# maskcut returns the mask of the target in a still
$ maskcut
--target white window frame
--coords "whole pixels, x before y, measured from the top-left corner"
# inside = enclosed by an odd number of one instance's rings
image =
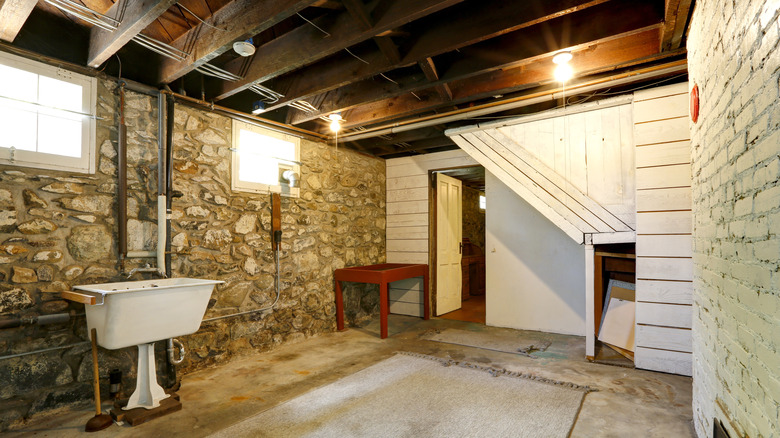
[[[266,136],[290,142],[294,144],[295,148],[295,156],[294,163],[283,160],[278,160],[270,159],[277,162],[280,169],[291,170],[301,176],[300,163],[300,138],[290,135],[274,131],[252,124],[239,120],[233,119],[232,124],[232,154],[231,187],[233,191],[257,193],[279,193],[283,196],[299,198],[300,194],[300,187],[291,187],[286,183],[280,182],[276,185],[264,184],[260,183],[243,181],[239,179],[240,171],[240,158],[241,154],[239,142],[239,131],[242,129],[257,133]]]
[[[19,166],[94,174],[96,169],[96,119],[95,115],[97,96],[97,80],[93,77],[83,75],[0,51],[0,64],[81,86],[82,90],[82,104],[81,113],[85,114],[82,121],[81,150],[81,157],[72,157],[33,151],[29,151],[0,146],[0,164],[14,165]]]

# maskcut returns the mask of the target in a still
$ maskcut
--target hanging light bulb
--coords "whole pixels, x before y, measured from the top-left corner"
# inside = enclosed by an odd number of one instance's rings
[[[328,117],[331,121],[330,126],[330,130],[335,133],[339,132],[341,128],[341,122],[343,119],[340,113],[333,113],[328,116]]]
[[[572,54],[568,51],[557,53],[553,58],[553,61],[557,66],[554,71],[554,76],[557,81],[561,82],[565,82],[572,78],[574,73],[572,67],[568,63],[572,58]]]

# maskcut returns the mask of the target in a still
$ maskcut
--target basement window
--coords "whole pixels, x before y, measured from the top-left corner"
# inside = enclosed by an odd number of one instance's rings
[[[0,163],[39,168],[90,173],[95,172],[95,128],[96,82],[93,78],[13,55],[0,52]]]
[[[285,171],[292,171],[300,176],[300,138],[262,128],[242,121],[233,120],[232,139],[233,150],[232,165],[232,190],[259,193],[279,193],[286,196],[298,197],[300,189],[296,187],[292,187],[284,175]]]
[[[480,195],[479,198],[479,207],[481,210],[485,210],[486,208],[486,196],[484,195]]]

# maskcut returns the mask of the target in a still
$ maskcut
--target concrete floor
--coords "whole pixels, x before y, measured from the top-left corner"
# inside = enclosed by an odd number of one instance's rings
[[[128,436],[202,437],[319,387],[333,382],[391,356],[397,351],[409,351],[528,373],[596,388],[598,392],[587,393],[571,437],[692,437],[691,378],[591,363],[584,360],[584,339],[580,337],[531,332],[523,332],[437,318],[426,321],[416,318],[390,315],[390,338],[379,340],[378,320],[362,328],[352,328],[344,332],[327,334],[268,352],[238,358],[225,365],[183,376],[180,392],[183,410],[135,427],[114,425],[90,436]],[[498,337],[519,335],[530,340],[550,341],[551,345],[546,351],[534,353],[533,358],[489,350],[422,340],[419,336],[430,330],[445,328],[485,331]],[[9,432],[8,436],[64,437],[82,436],[86,421],[94,415],[94,410],[84,409],[43,415],[30,421],[21,429]]]

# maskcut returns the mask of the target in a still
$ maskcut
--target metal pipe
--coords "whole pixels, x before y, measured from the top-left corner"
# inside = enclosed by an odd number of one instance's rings
[[[171,239],[168,237],[171,236],[172,196],[173,192],[172,185],[173,139],[175,110],[175,103],[174,96],[168,92],[167,96],[166,137],[165,182],[165,194],[163,199],[165,200],[165,229],[166,235],[165,244],[164,263],[166,276],[170,278],[172,276],[171,267]],[[161,89],[160,95],[161,99],[166,92]]]
[[[118,237],[120,270],[124,272],[127,253],[127,161],[126,138],[126,130],[124,109],[125,105],[125,81],[119,81],[119,117],[118,140],[118,199]]]
[[[354,141],[362,139],[376,137],[380,135],[397,133],[494,113],[550,101],[559,97],[562,87],[551,90],[531,94],[497,102],[493,102],[469,108],[465,108],[434,115],[422,117],[414,121],[409,120],[386,125],[382,125],[352,134],[344,134],[338,137],[343,141]],[[567,94],[575,92],[580,94],[598,90],[608,86],[616,86],[669,74],[679,73],[687,71],[687,61],[683,60],[629,72],[589,81],[566,88]]]
[[[15,328],[24,325],[35,325],[33,324],[44,325],[64,323],[69,321],[72,316],[68,313],[57,313],[59,314],[37,315],[28,317],[4,319],[0,320],[0,329]],[[84,314],[73,315],[76,316],[83,316]]]
[[[238,119],[248,123],[278,132],[287,134],[302,138],[311,139],[317,141],[328,140],[328,136],[323,134],[318,133],[293,126],[257,117],[228,108],[217,105],[212,102],[205,101],[186,96],[166,90],[160,92],[175,97],[178,102],[192,106],[209,109],[214,112],[220,113],[229,117]]]
[[[85,345],[91,344],[91,341],[86,341],[82,342],[77,343],[37,350],[27,352],[8,355],[4,356],[0,356],[0,360],[15,358],[35,354],[48,352],[63,349]]]
[[[167,178],[167,161],[165,151],[165,144],[167,140],[167,117],[166,98],[162,93],[158,93],[158,186],[157,209],[157,247],[156,252],[157,268],[161,275],[170,278],[170,274],[166,268],[165,252],[168,245],[169,232],[167,224],[167,198],[165,189]]]
[[[167,340],[167,346],[168,360],[170,364],[176,365],[182,363],[186,355],[185,347],[182,342],[177,339],[172,338]],[[178,347],[179,353],[179,357],[177,360],[175,357],[175,350],[174,346]]]

